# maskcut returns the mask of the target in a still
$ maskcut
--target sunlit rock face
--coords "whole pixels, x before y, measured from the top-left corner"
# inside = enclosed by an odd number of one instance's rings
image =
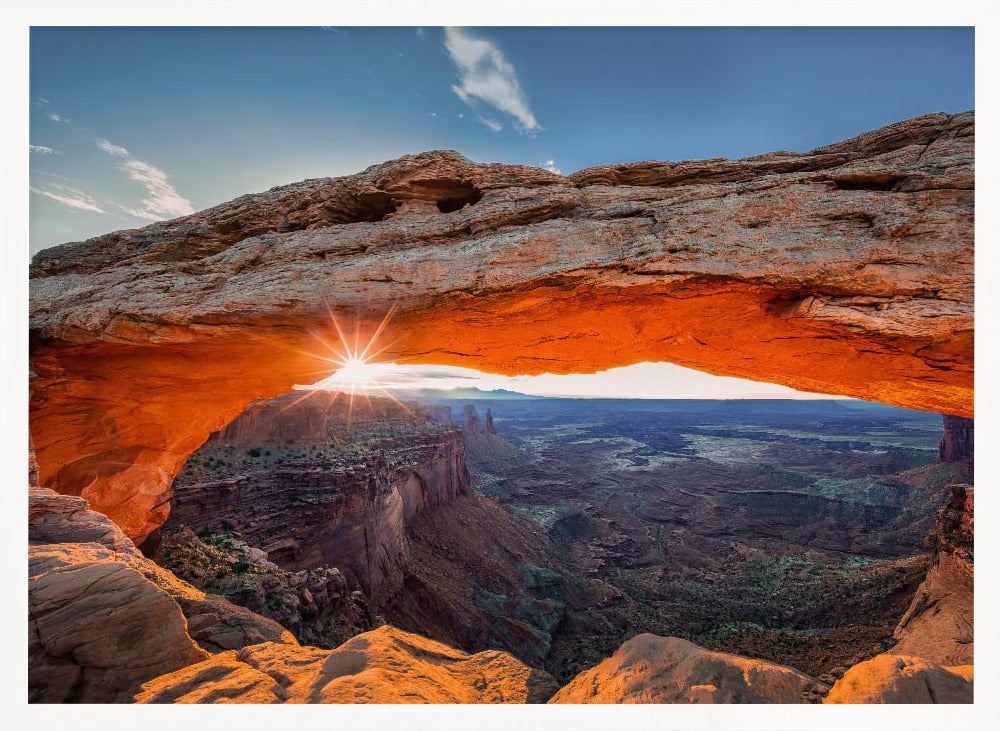
[[[626,642],[614,655],[593,668],[580,674],[560,690],[549,703],[682,703],[703,704],[726,703],[805,703],[817,692],[825,693],[829,686],[790,668],[760,660],[711,651],[677,637],[660,637],[650,634],[641,634]]]
[[[565,177],[535,168],[471,162],[450,151],[407,156],[345,178],[311,180],[239,199],[191,216],[43,251],[34,258],[31,275],[32,429],[41,483],[62,493],[82,495],[140,541],[167,517],[171,482],[189,454],[257,397],[270,397],[328,374],[334,366],[304,353],[323,350],[310,332],[336,342],[326,308],[346,320],[377,321],[394,306],[381,359],[478,367],[500,373],[587,372],[644,361],[669,361],[711,372],[970,417],[973,411],[973,286],[974,114],[923,116],[803,154],[781,152],[736,161],[650,162],[590,169]]]
[[[297,644],[295,640],[280,624],[194,588],[140,555],[130,540],[105,516],[88,509],[84,499],[57,494],[45,488],[29,487],[28,608],[29,699],[33,702],[127,702],[144,681],[208,658],[208,654],[265,642]]]
[[[897,643],[888,653],[895,655],[917,656],[942,665],[972,665],[974,658],[974,488],[970,485],[959,484],[952,486],[951,500],[939,511],[935,527],[928,539],[929,547],[933,549],[933,563],[925,579],[918,588],[909,607],[900,620],[894,634]]]
[[[147,682],[135,699],[140,703],[213,703],[218,702],[265,703],[544,703],[558,687],[550,674],[526,666],[508,653],[490,650],[472,655],[387,625],[355,637],[334,650],[263,643],[236,653],[225,653]]]
[[[886,704],[973,703],[973,665],[942,666],[919,657],[883,654],[850,668],[834,686],[823,702],[827,704]]]

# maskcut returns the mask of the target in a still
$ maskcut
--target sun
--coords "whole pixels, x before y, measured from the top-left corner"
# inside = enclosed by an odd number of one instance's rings
[[[360,395],[370,401],[370,394],[375,392],[394,401],[410,414],[409,409],[384,388],[381,381],[391,370],[393,364],[379,362],[375,359],[397,341],[392,341],[382,346],[379,341],[387,326],[395,307],[390,308],[379,324],[362,345],[361,323],[355,319],[353,337],[348,337],[340,323],[328,306],[327,310],[333,330],[329,336],[316,332],[310,334],[321,347],[316,350],[302,353],[327,363],[323,388],[307,388],[303,397],[289,405],[294,405],[316,393],[333,392],[346,395],[349,401],[349,420],[353,411],[355,396]],[[330,374],[330,366],[334,367]]]

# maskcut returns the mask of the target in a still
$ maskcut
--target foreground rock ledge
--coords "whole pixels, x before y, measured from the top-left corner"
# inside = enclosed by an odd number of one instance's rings
[[[644,361],[669,361],[716,373],[969,417],[973,415],[973,293],[974,113],[922,116],[803,154],[782,152],[736,161],[650,162],[590,169],[565,177],[536,168],[471,162],[451,151],[403,157],[346,178],[312,180],[241,198],[188,217],[50,249],[36,255],[31,272],[31,424],[42,484],[68,494],[81,494],[139,541],[164,522],[172,480],[188,455],[255,398],[280,394],[295,383],[317,381],[333,367],[308,352],[330,354],[320,340],[337,343],[327,307],[347,323],[357,317],[371,329],[391,309],[394,316],[382,336],[385,360],[462,365],[503,373],[587,372]]]
[[[544,703],[558,687],[554,678],[543,671],[530,668],[505,651],[485,651],[471,655],[423,637],[387,625],[356,636],[334,650],[266,643],[219,655],[146,683],[135,699],[140,703],[217,703],[221,702],[284,703]]]
[[[641,634],[624,643],[615,654],[595,667],[580,674],[558,692],[549,703],[682,703],[705,704],[726,703],[804,703],[810,694],[822,696],[830,687],[798,671],[766,661],[707,650],[680,638]]]

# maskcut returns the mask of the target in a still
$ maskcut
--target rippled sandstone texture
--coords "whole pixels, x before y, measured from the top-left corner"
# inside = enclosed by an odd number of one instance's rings
[[[31,269],[32,432],[43,484],[65,494],[81,494],[139,541],[166,520],[172,480],[189,454],[257,397],[271,397],[332,370],[330,364],[301,353],[322,348],[309,331],[335,341],[326,307],[346,320],[377,321],[394,306],[382,359],[470,366],[503,373],[586,372],[643,361],[670,361],[708,371],[969,417],[973,414],[973,285],[974,113],[922,116],[803,154],[780,152],[737,161],[651,162],[593,168],[565,177],[535,168],[471,162],[450,151],[403,157],[346,178],[312,180],[247,196],[194,215],[42,251]]]
[[[88,509],[83,499],[60,495],[44,488],[29,487],[28,595],[29,693],[30,702],[127,702],[144,681],[205,659],[211,653],[266,641],[295,644],[295,639],[277,623],[195,589],[141,556],[129,539],[106,517]]]
[[[387,625],[355,637],[334,650],[289,646],[267,643],[220,655],[146,683],[135,699],[140,703],[207,703],[230,702],[283,703],[543,703],[558,689],[554,679],[547,673],[527,667],[508,653],[493,650],[472,655]]]

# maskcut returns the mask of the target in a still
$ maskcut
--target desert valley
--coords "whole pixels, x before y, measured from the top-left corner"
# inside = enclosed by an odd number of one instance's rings
[[[474,163],[448,150],[406,156],[347,177],[310,180],[246,196],[189,216],[42,250],[31,272],[31,452],[29,475],[29,691],[33,702],[967,703],[973,700],[973,113],[924,115],[802,154],[779,152],[746,159],[614,164],[566,175],[526,166]],[[337,370],[329,352],[348,352],[360,364],[357,328],[381,346],[377,361],[474,367],[497,374],[584,373],[653,360],[839,396],[825,401],[530,398],[517,393],[302,389]],[[338,322],[354,322],[354,346]]]

